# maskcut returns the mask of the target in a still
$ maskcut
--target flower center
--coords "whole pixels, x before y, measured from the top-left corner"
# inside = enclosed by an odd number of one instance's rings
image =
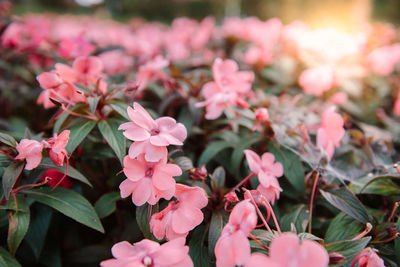
[[[150,133],[152,135],[150,136],[158,135],[160,132],[160,130],[156,128],[157,129],[152,129]]]
[[[143,258],[143,264],[146,266],[152,266],[152,259],[148,256],[147,256]]]
[[[145,173],[145,176],[151,178],[153,175],[154,171],[153,167],[148,167]]]

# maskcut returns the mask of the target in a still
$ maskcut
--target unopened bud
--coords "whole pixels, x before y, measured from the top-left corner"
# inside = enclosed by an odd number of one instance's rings
[[[198,180],[206,180],[206,178],[208,174],[207,169],[206,170],[205,165],[200,166],[202,167],[197,168],[193,168],[189,170],[189,176],[191,179]]]
[[[331,265],[335,265],[340,263],[344,261],[345,257],[342,254],[335,252],[329,254],[329,264]]]

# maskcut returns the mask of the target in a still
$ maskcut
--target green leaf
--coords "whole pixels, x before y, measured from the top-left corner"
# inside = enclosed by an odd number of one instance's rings
[[[66,164],[65,164],[62,166],[55,165],[50,158],[43,158],[41,163],[39,164],[38,168],[45,169],[54,169],[59,171],[65,174],[66,170]],[[68,171],[67,175],[70,177],[80,181],[92,187],[93,187],[86,177],[77,170],[71,166],[68,166]]]
[[[96,211],[100,218],[102,218],[106,217],[114,212],[116,208],[116,201],[120,200],[121,199],[120,194],[119,192],[109,192],[111,193],[107,193],[102,196],[96,201],[95,206]]]
[[[176,158],[172,161],[176,164],[181,168],[183,172],[187,171],[193,168],[194,168],[192,160],[189,158],[187,157],[181,156]]]
[[[252,231],[252,235],[258,239],[258,240],[263,241],[264,241],[265,244],[267,244],[273,240],[274,238],[279,236],[279,233],[274,231],[274,233],[268,232],[270,231],[257,229]]]
[[[82,92],[87,94],[90,95],[92,94],[92,90],[84,85],[83,84],[75,83],[73,84],[81,90],[79,91],[83,91]]]
[[[53,128],[53,133],[57,133],[60,132],[61,127],[66,120],[69,116],[70,114],[68,112],[64,112],[56,121]]]
[[[136,220],[139,227],[141,231],[145,238],[153,240],[153,236],[150,230],[150,227],[149,222],[152,214],[150,213],[151,211],[152,210],[150,205],[146,203],[144,205],[136,207]]]
[[[123,159],[125,155],[126,150],[125,149],[126,145],[125,144],[126,140],[123,135],[122,131],[117,130],[120,124],[120,123],[115,120],[111,119],[107,121],[103,120],[98,123],[98,127],[102,135],[108,143],[109,145],[117,156],[121,163],[122,165],[123,163]]]
[[[325,247],[329,254],[334,252],[339,253],[345,257],[345,262],[351,262],[358,253],[367,246],[371,238],[372,237],[364,237],[364,238],[357,240],[349,240],[338,242],[327,244],[326,243]]]
[[[16,147],[17,143],[15,139],[12,136],[5,133],[1,133],[0,131],[0,142],[1,142],[10,146],[15,147]]]
[[[299,240],[311,240],[318,241],[322,240],[322,239],[310,233],[302,232],[304,233],[299,233],[298,236]]]
[[[96,110],[98,103],[100,99],[100,96],[96,96],[92,97],[87,97],[87,101],[88,101],[91,113],[94,113]]]
[[[224,169],[222,166],[218,166],[210,176],[211,180],[211,187],[214,189],[219,188],[223,188],[223,187],[225,184],[225,180],[226,174]]]
[[[400,239],[399,237],[394,240],[394,246],[396,258],[399,263],[400,261]],[[400,216],[397,221],[396,228],[397,226],[397,232],[400,232]]]
[[[252,135],[252,136],[245,138],[241,139],[237,146],[234,148],[231,159],[232,172],[230,173],[238,174],[239,172],[240,163],[242,159],[244,156],[244,150],[249,148],[251,145],[260,141],[263,139],[261,136],[256,136]]]
[[[74,151],[79,144],[80,144],[96,125],[96,122],[91,120],[87,120],[77,124],[70,129],[70,136],[69,141],[66,147],[66,149],[70,155],[73,151]]]
[[[25,165],[23,162],[14,162],[6,168],[5,169],[2,180],[3,193],[7,201],[9,197],[11,191],[14,186],[15,183],[22,172],[23,169]]]
[[[233,147],[235,145],[234,144],[226,142],[227,141],[215,141],[217,142],[210,143],[200,156],[198,163],[199,166],[205,164],[210,161],[213,157],[223,150],[229,147]]]
[[[323,197],[332,205],[343,212],[352,217],[358,221],[365,224],[373,220],[369,216],[368,212],[360,201],[349,191],[343,188],[332,190],[329,192],[321,190],[320,191]]]
[[[215,261],[216,261],[214,252],[216,243],[220,236],[223,228],[225,224],[224,219],[223,213],[221,212],[214,212],[212,215],[209,229],[208,240],[208,252],[210,259],[210,263],[214,263],[215,265]]]
[[[388,179],[384,180],[375,180],[375,182],[369,184],[369,186],[365,186],[372,180],[373,180],[373,177],[365,177],[358,179],[349,184],[349,188],[353,193],[358,194],[374,194],[387,196],[394,195],[400,195],[400,187],[392,181]]]
[[[284,170],[284,174],[290,182],[298,192],[304,192],[305,188],[304,179],[304,169],[303,165],[298,156],[289,150],[282,147],[278,149],[274,144],[270,143],[268,147],[269,151],[275,156],[275,160],[282,163]]]
[[[189,254],[194,264],[194,267],[209,267],[209,259],[208,255],[207,248],[204,241],[206,232],[205,231],[205,226],[201,225],[194,230],[191,238],[189,244]]]
[[[126,119],[130,121],[130,119],[127,112],[127,108],[130,106],[122,102],[114,102],[110,104],[109,104],[111,108],[117,112],[119,114]]]
[[[282,231],[291,231],[292,229],[292,223],[295,227],[297,232],[304,232],[309,222],[309,219],[308,210],[306,206],[302,204],[303,205],[298,205],[296,209],[293,211],[284,215],[281,219],[280,224]]]
[[[0,247],[0,266],[5,267],[21,267],[21,266],[17,260],[5,249],[2,247]]]
[[[331,221],[326,233],[325,238],[325,242],[328,243],[334,242],[342,240],[349,240],[353,238],[359,234],[363,230],[365,226],[351,217],[342,212],[341,212]]]
[[[41,203],[49,206],[55,209],[78,222],[98,231],[104,233],[104,229],[96,212],[92,205],[82,196],[74,191],[68,189],[62,188],[55,188],[43,187],[43,188],[27,190],[25,191],[31,199],[35,200]]]
[[[5,155],[4,154],[0,154],[0,168],[2,167],[6,167],[10,165],[12,163],[12,159],[11,159]]]
[[[38,260],[41,254],[44,243],[46,236],[50,223],[52,215],[52,210],[47,206],[37,203],[31,206],[31,221],[29,229],[25,237],[25,241],[29,244],[37,260]]]
[[[25,236],[29,227],[30,217],[29,207],[27,201],[21,196],[17,196],[15,201],[11,201],[15,208],[20,209],[27,210],[27,212],[18,211],[9,213],[9,226],[7,240],[8,245],[10,253],[14,255]]]

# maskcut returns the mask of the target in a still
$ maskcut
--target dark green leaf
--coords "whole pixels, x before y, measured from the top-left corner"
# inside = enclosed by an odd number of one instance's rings
[[[40,204],[36,203],[31,206],[31,221],[29,229],[25,238],[25,240],[30,246],[35,255],[36,259],[39,259],[44,243],[52,215],[52,210],[47,206]]]
[[[141,231],[145,238],[149,239],[153,239],[153,235],[151,233],[149,223],[150,219],[152,214],[150,213],[151,211],[151,206],[146,203],[144,205],[136,207],[136,220],[139,227]]]
[[[212,215],[209,229],[208,240],[208,253],[210,258],[210,262],[215,264],[215,256],[214,252],[215,246],[221,234],[223,228],[225,224],[224,219],[222,212],[214,212]]]
[[[399,263],[400,261],[400,238],[398,237],[397,237],[394,242],[395,243],[394,246],[396,258]],[[400,216],[397,221],[396,228],[397,226],[397,232],[400,233]]]
[[[284,170],[284,174],[288,179],[290,183],[294,186],[298,192],[304,192],[305,187],[304,180],[304,169],[303,165],[298,156],[289,150],[282,147],[278,149],[274,144],[270,143],[268,147],[269,151],[275,156],[275,160],[282,163]]]
[[[339,253],[345,257],[345,262],[351,262],[354,258],[362,249],[366,247],[369,242],[371,238],[372,237],[364,237],[364,238],[357,240],[350,240],[326,244],[325,247],[329,254],[334,252]]]
[[[120,123],[115,120],[111,119],[107,121],[103,120],[98,123],[98,127],[101,133],[112,149],[117,156],[121,163],[122,164],[123,163],[123,159],[125,155],[125,149],[126,145],[125,144],[126,140],[123,135],[122,131],[117,130],[120,124]]]
[[[50,158],[43,158],[42,162],[39,164],[38,168],[45,169],[55,169],[63,173],[67,172],[66,171],[66,164],[65,164],[62,166],[55,165]],[[70,177],[80,181],[92,187],[92,185],[84,175],[82,174],[77,170],[71,166],[68,166],[68,174],[66,174]]]
[[[358,221],[365,224],[366,223],[372,221],[369,217],[368,212],[360,201],[348,190],[343,188],[332,190],[329,192],[321,190],[320,191],[323,197],[332,205]]]
[[[100,96],[96,96],[92,97],[88,97],[87,100],[88,101],[91,113],[94,113],[96,110],[98,103],[100,99]]]
[[[341,212],[331,221],[326,233],[325,238],[325,242],[328,243],[334,242],[342,240],[349,240],[353,238],[359,234],[365,227],[363,224],[357,221],[351,217],[342,212]]]
[[[181,168],[183,172],[187,171],[193,168],[194,168],[192,160],[189,158],[187,157],[181,156],[176,158],[172,161],[176,164]]]
[[[87,120],[85,121],[77,124],[70,129],[71,133],[70,131],[69,141],[66,147],[66,149],[70,155],[74,150],[80,144],[96,125],[96,122],[91,120]]]
[[[14,186],[14,185],[21,173],[25,165],[23,162],[14,162],[6,168],[5,169],[2,180],[3,193],[7,201],[9,197],[11,191]]]
[[[252,135],[252,136],[246,138],[242,138],[238,144],[234,149],[232,154],[231,161],[232,172],[230,173],[235,173],[233,174],[239,173],[239,169],[241,161],[244,156],[244,150],[250,148],[251,145],[256,143],[264,139],[260,136],[256,136]]]
[[[119,192],[111,192],[103,195],[96,201],[95,206],[96,211],[100,218],[102,218],[106,217],[114,212],[116,208],[116,201],[120,200],[121,199],[120,194]]]
[[[222,166],[218,166],[210,176],[211,180],[211,187],[214,189],[219,188],[223,188],[225,184],[225,178],[226,174],[224,169]]]
[[[282,231],[291,231],[292,229],[292,223],[295,227],[297,232],[304,232],[308,224],[309,220],[309,216],[307,207],[304,205],[298,205],[295,210],[291,212],[286,214],[281,218],[280,223],[280,224]]]
[[[5,267],[21,267],[21,266],[18,262],[7,250],[2,247],[0,247],[0,266]],[[1,264],[5,264],[6,265],[1,265]]]
[[[206,245],[205,244],[205,236],[206,238],[205,226],[201,225],[194,230],[194,231],[189,243],[189,254],[193,262],[195,267],[209,267],[209,259]]]
[[[11,136],[5,133],[1,133],[0,131],[0,142],[1,142],[10,146],[15,147],[16,147],[17,143],[15,139]]]
[[[392,179],[395,180],[395,179],[399,180],[400,178],[400,177],[394,176],[380,176],[370,179],[367,180],[369,181],[360,181],[365,184],[363,184],[362,188],[360,188],[359,193],[360,194],[362,193],[375,192],[375,194],[379,194],[385,193],[387,194],[392,193],[390,189],[385,187],[391,185],[387,183],[389,182],[390,183]],[[373,184],[374,186],[371,190],[370,188]],[[381,186],[379,186],[380,183]],[[383,184],[383,189],[382,187]]]
[[[130,106],[122,102],[114,102],[110,104],[111,108],[121,115],[121,116],[130,121],[130,119],[127,112],[127,108]]]
[[[375,182],[369,184],[369,186],[365,186],[372,180],[373,180],[373,177],[363,177],[363,178],[353,181],[349,186],[349,188],[353,193],[358,194],[373,194],[389,196],[392,195],[400,195],[400,187],[392,181],[388,179],[382,180],[375,180]],[[360,190],[363,189],[362,191]]]
[[[198,164],[199,166],[205,164],[210,161],[213,157],[223,150],[227,148],[235,146],[234,145],[234,144],[226,142],[227,141],[215,141],[217,142],[210,143],[207,147],[202,153],[199,159]]]
[[[79,88],[80,91],[89,95],[92,94],[92,90],[91,90],[87,87],[84,85],[78,83],[74,83],[75,86]]]
[[[11,159],[5,155],[4,154],[0,154],[0,167],[6,167],[10,165],[12,161],[12,159]]]
[[[266,230],[262,230],[258,229],[252,231],[252,235],[258,239],[258,240],[263,241],[266,243],[264,244],[269,244],[275,237],[279,236],[279,233],[277,232],[272,233]]]
[[[29,225],[30,219],[30,215],[28,203],[26,201],[24,197],[18,196],[15,201],[11,201],[16,209],[20,209],[27,210],[27,212],[18,211],[9,213],[9,226],[7,240],[8,245],[10,253],[14,255],[25,236],[27,232]]]
[[[299,233],[298,236],[299,240],[311,240],[318,241],[322,240],[322,239],[314,235],[309,233],[303,232],[304,233]]]
[[[70,114],[68,112],[64,112],[56,121],[53,128],[53,133],[57,133],[60,132],[61,127],[66,120],[69,116]]]
[[[68,189],[62,188],[57,188],[53,189],[48,187],[42,187],[44,188],[27,190],[25,191],[31,199],[33,199],[41,203],[49,206],[59,211],[65,215],[87,226],[103,233],[105,232],[96,212],[92,205],[82,196],[74,191]]]

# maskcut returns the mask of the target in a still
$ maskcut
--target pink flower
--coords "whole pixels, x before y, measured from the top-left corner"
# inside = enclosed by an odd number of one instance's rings
[[[327,267],[329,262],[329,257],[327,252],[321,245],[314,241],[309,240],[305,240],[300,243],[297,235],[290,233],[285,233],[273,239],[269,249],[269,257],[259,253],[253,253],[247,262],[246,261],[245,267],[267,266],[292,267],[293,266],[302,267]]]
[[[88,56],[95,51],[95,46],[88,41],[85,37],[84,34],[81,34],[76,37],[72,38],[68,37],[65,37],[60,40],[59,46],[57,49],[57,53],[63,58],[67,59],[81,57],[81,56],[86,57]]]
[[[177,201],[170,202],[166,208],[160,212],[152,215],[150,222],[150,228],[155,237],[160,240],[165,236],[168,241],[180,237],[187,237],[188,232],[192,230],[203,221],[204,216],[200,209],[204,208],[207,205],[208,201],[207,195],[203,189],[199,187],[191,187],[180,184],[176,184],[175,196]]]
[[[256,174],[257,174],[260,184],[256,189],[267,198],[267,200],[274,204],[275,199],[279,199],[279,195],[282,190],[277,179],[279,177],[283,175],[283,168],[281,163],[275,161],[274,155],[268,152],[263,154],[261,158],[254,152],[250,150],[245,150],[244,152],[251,171]]]
[[[126,241],[120,242],[114,245],[111,250],[114,257],[114,259],[105,260],[100,263],[101,267],[179,267],[193,267],[193,263],[188,253],[189,251],[189,247],[185,245],[185,238],[178,238],[160,245],[156,242],[146,239],[143,240],[132,245]]]
[[[367,64],[374,73],[385,76],[391,74],[393,71],[396,63],[400,62],[400,44],[395,44],[393,45],[380,47],[372,51],[367,57]]]
[[[243,265],[250,256],[250,244],[247,238],[250,232],[256,227],[257,221],[257,215],[254,207],[249,200],[244,200],[237,204],[233,209],[230,215],[228,222],[223,229],[215,247],[216,263],[217,267],[233,267],[236,265]]]
[[[26,170],[31,170],[37,167],[40,163],[42,158],[42,154],[43,146],[40,142],[36,141],[36,140],[22,139],[18,145],[17,144],[16,148],[19,153],[15,158],[15,159],[19,159],[21,160],[26,159],[27,163],[25,167]]]
[[[325,65],[320,66],[308,69],[302,72],[299,78],[299,84],[303,89],[305,93],[309,94],[313,94],[317,96],[321,96],[324,92],[329,90],[333,87],[334,83],[334,76],[332,67]]]
[[[133,58],[124,53],[123,51],[119,50],[113,50],[111,51],[106,52],[99,54],[99,58],[102,62],[104,66],[104,71],[109,74],[112,75],[127,73],[132,66],[134,61]]]
[[[348,99],[348,95],[346,93],[342,92],[337,92],[332,96],[330,97],[328,101],[334,103],[334,104],[339,105],[344,104]]]
[[[340,142],[344,135],[345,131],[343,127],[344,123],[343,119],[340,114],[335,112],[335,107],[332,107],[326,110],[325,110],[321,117],[321,125],[317,132],[317,146],[323,149],[327,155],[329,162],[334,154],[335,147],[340,147]]]
[[[140,66],[139,69],[137,76],[137,81],[139,85],[138,91],[140,92],[144,90],[146,87],[148,82],[150,82],[155,81],[159,79],[164,80],[168,77],[167,76],[162,70],[169,65],[169,61],[165,59],[161,56],[157,56],[152,60],[147,62],[147,63]]]
[[[163,158],[158,162],[149,162],[145,160],[144,156],[140,156],[136,159],[133,159],[128,156],[126,156],[123,163],[124,167],[123,171],[128,178],[120,184],[121,196],[123,199],[132,194],[132,201],[136,206],[140,206],[147,202],[152,205],[156,204],[160,198],[171,199],[175,191],[175,181],[172,176],[178,176],[182,174],[182,171],[178,165],[167,163],[167,158]]]
[[[232,60],[224,60],[217,58],[213,65],[213,71],[214,81],[206,83],[203,88],[202,92],[205,98],[205,101],[196,104],[197,107],[206,107],[206,118],[211,120],[219,117],[225,108],[229,108],[231,106],[248,106],[244,99],[250,92],[252,83],[254,79],[254,73],[247,71],[238,71],[238,66],[236,62]]]
[[[352,265],[353,267],[358,260],[358,266],[361,267],[385,267],[384,262],[377,254],[377,250],[367,247],[362,250],[356,257],[353,261]]]
[[[134,108],[128,107],[127,113],[132,121],[120,125],[119,130],[124,130],[124,136],[130,140],[135,141],[131,146],[129,150],[129,155],[132,159],[139,155],[144,154],[147,161],[156,162],[166,157],[167,151],[166,146],[171,145],[182,145],[187,135],[186,129],[182,123],[176,123],[175,119],[168,117],[161,117],[155,120],[150,115],[141,105],[135,102],[133,105]]]
[[[69,138],[70,130],[65,130],[59,135],[55,132],[54,137],[50,138],[46,141],[43,141],[44,145],[44,147],[49,149],[49,155],[52,160],[56,165],[61,166],[63,165],[64,159],[68,156],[67,152],[65,148],[67,145]]]

